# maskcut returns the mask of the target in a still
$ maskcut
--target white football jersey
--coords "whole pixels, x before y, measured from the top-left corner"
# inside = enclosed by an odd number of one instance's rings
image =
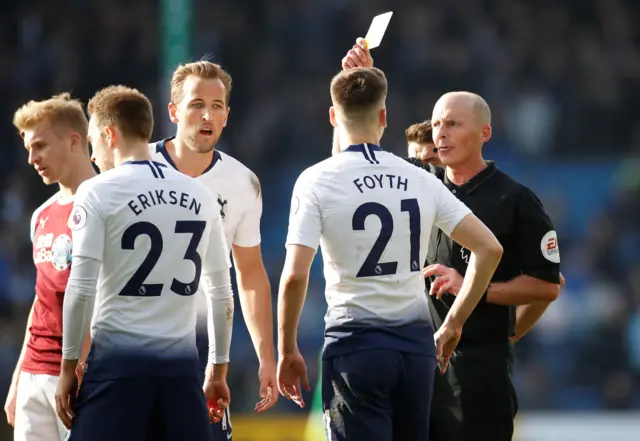
[[[216,201],[204,186],[163,164],[150,161],[132,161],[101,174],[83,183],[77,191],[74,210],[69,221],[74,240],[73,257],[93,258],[102,262],[92,323],[93,351],[130,348],[139,351],[148,351],[165,356],[185,352],[195,354],[196,295],[201,279],[209,281],[209,275],[230,268],[229,254]]]
[[[397,326],[429,320],[424,280],[421,271],[426,257],[430,234],[434,224],[449,235],[470,210],[451,193],[436,177],[375,145],[362,144],[352,146],[340,153],[305,170],[297,180],[292,197],[287,244],[298,244],[316,249],[320,245],[322,249],[328,309],[325,319],[327,328],[340,327],[344,325],[368,325]]]
[[[260,223],[262,212],[262,198],[259,180],[253,172],[237,160],[222,152],[216,150],[212,162],[202,175],[195,178],[210,190],[215,198],[215,205],[222,217],[226,236],[229,248],[233,245],[244,247],[253,247],[261,244]],[[166,150],[165,143],[174,138],[169,138],[149,145],[151,155],[154,161],[166,164],[174,169],[177,169]]]

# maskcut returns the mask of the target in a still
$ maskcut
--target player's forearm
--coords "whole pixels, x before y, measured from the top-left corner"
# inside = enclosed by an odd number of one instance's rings
[[[520,275],[509,281],[491,283],[488,289],[486,300],[489,303],[510,306],[514,306],[525,305],[536,302],[551,302],[557,299],[560,291],[560,285],[548,282],[526,275]]]
[[[238,272],[238,287],[240,302],[244,318],[257,355],[261,363],[263,360],[272,361],[275,359],[274,348],[272,303],[270,286],[268,278],[263,266],[260,266],[249,271]]]
[[[76,364],[81,356],[87,332],[89,328],[94,309],[97,282],[101,267],[101,261],[81,256],[74,256],[74,263],[71,270],[65,293],[63,304],[63,311],[62,359]]]
[[[472,254],[465,275],[460,291],[449,312],[446,319],[450,320],[459,325],[464,324],[479,302],[482,298],[500,261],[502,254],[502,249],[495,249],[489,248],[485,250],[479,250]]]
[[[231,285],[230,285],[215,288],[209,291],[205,291],[207,298],[208,319],[207,323],[209,342],[209,351],[208,362],[213,365],[224,364],[228,363],[230,359],[230,350],[233,324],[234,306]]]
[[[530,331],[542,316],[551,303],[552,302],[537,302],[526,305],[521,305],[516,308],[516,323],[515,336],[510,339],[514,342],[519,340]]]
[[[64,361],[74,361],[75,365],[81,358],[86,337],[86,329],[88,329],[93,313],[95,296],[81,294],[72,286],[68,286],[63,303],[63,340],[62,357]]]
[[[284,273],[281,279],[278,300],[278,350],[280,354],[291,353],[297,351],[297,334],[299,321],[302,311],[305,299],[308,282],[308,274],[305,276],[298,276]]]
[[[219,364],[211,364],[207,367],[205,375],[206,379],[221,380],[226,380],[228,371],[228,363],[221,363]]]

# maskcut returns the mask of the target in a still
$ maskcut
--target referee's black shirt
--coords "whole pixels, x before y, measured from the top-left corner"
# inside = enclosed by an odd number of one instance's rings
[[[523,274],[559,285],[559,253],[554,226],[539,200],[531,190],[498,169],[493,162],[487,160],[487,167],[465,184],[457,186],[449,181],[444,170],[438,168],[435,173],[454,194],[471,209],[474,214],[493,232],[503,247],[503,255],[491,282],[505,282]],[[461,343],[472,340],[493,341],[503,341],[515,334],[515,308],[487,303],[484,297],[464,325]],[[439,263],[455,269],[464,276],[471,253],[434,227],[431,235],[426,265]],[[456,297],[448,293],[438,299],[429,295],[429,306],[435,330],[439,328]],[[431,279],[426,279],[427,293],[430,287]]]

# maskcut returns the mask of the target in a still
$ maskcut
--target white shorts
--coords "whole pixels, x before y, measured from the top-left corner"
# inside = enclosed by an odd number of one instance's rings
[[[56,414],[55,395],[58,377],[44,374],[33,374],[21,371],[18,384],[16,403],[14,437],[14,441],[64,441],[68,432]]]

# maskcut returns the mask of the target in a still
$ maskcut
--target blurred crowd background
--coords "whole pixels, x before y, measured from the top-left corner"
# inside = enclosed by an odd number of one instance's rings
[[[264,200],[262,227],[264,258],[275,295],[282,265],[291,187],[303,168],[330,155],[331,129],[328,119],[330,78],[340,69],[340,60],[358,36],[364,36],[373,15],[393,9],[394,15],[382,46],[374,50],[375,64],[386,72],[391,90],[388,99],[389,127],[383,139],[384,148],[405,155],[403,131],[410,124],[428,118],[437,97],[448,90],[463,89],[483,94],[492,108],[494,137],[485,147],[485,156],[538,193],[558,229],[566,288],[532,333],[517,344],[516,378],[522,412],[539,409],[556,411],[640,409],[640,113],[640,2],[633,0],[274,0],[137,0],[25,0],[0,4],[0,142],[2,146],[0,212],[0,390],[3,399],[22,342],[27,311],[33,300],[34,273],[28,229],[31,212],[57,189],[44,186],[26,161],[26,153],[11,123],[13,111],[23,102],[69,91],[86,102],[99,87],[118,83],[136,87],[150,97],[156,112],[155,140],[174,133],[166,113],[169,74],[178,62],[206,58],[221,63],[233,77],[230,120],[218,147],[252,168],[262,181]],[[230,379],[234,413],[251,412],[257,399],[257,361],[238,305],[234,333]],[[322,336],[325,305],[321,264],[317,259],[301,326],[300,344],[314,379]],[[296,412],[296,408],[282,399],[275,412]],[[174,8],[170,21],[162,18],[168,8]],[[183,29],[171,22],[185,17]]]

